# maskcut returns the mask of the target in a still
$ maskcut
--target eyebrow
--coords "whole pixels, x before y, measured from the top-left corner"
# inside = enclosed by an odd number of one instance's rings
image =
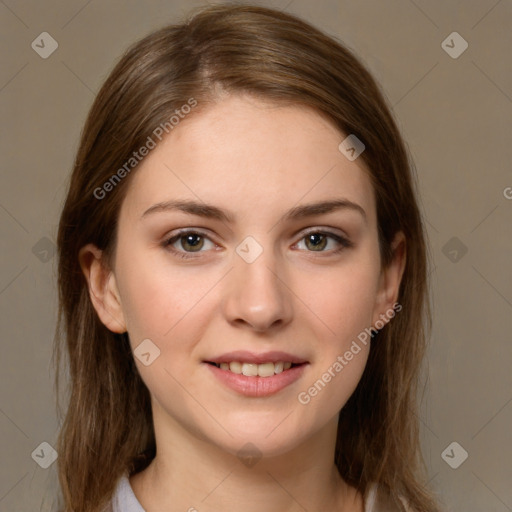
[[[233,223],[235,219],[233,213],[215,206],[204,203],[191,200],[172,200],[158,203],[150,207],[142,214],[141,219],[157,212],[178,211],[206,218],[212,218],[224,222]],[[284,214],[282,220],[296,220],[313,216],[330,213],[340,210],[347,210],[359,212],[366,223],[367,217],[365,210],[359,204],[344,198],[317,202],[293,207]]]

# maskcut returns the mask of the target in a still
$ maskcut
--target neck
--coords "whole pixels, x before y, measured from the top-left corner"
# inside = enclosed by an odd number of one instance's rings
[[[155,433],[157,441],[157,455],[148,468],[130,479],[134,492],[144,508],[150,512],[157,510],[172,510],[220,512],[242,508],[246,512],[305,512],[318,512],[326,510],[345,512],[363,512],[362,497],[341,478],[333,461],[337,421],[337,416],[319,432],[300,445],[282,455],[258,458],[258,453],[254,458],[239,455],[228,453],[210,442],[199,439],[190,432],[174,425],[172,429],[155,420]]]

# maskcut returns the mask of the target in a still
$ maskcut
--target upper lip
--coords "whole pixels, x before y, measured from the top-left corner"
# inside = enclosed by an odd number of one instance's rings
[[[272,351],[260,353],[256,353],[248,351],[232,351],[234,352],[224,353],[224,354],[207,359],[206,362],[221,363],[228,363],[236,361],[237,362],[259,364],[271,362],[273,363],[280,362],[290,362],[294,364],[301,364],[309,362],[301,357],[285,352],[277,351]]]

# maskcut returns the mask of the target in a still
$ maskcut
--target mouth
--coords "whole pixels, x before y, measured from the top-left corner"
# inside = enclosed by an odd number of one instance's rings
[[[263,397],[275,394],[300,379],[309,361],[285,352],[269,352],[257,354],[245,351],[237,351],[214,357],[203,362],[211,371],[212,375],[224,385],[240,394],[251,397]]]
[[[268,378],[304,364],[306,363],[293,363],[290,361],[266,362],[258,364],[238,361],[224,362],[218,363],[211,361],[206,361],[206,363],[215,366],[221,370],[249,377],[257,377]]]

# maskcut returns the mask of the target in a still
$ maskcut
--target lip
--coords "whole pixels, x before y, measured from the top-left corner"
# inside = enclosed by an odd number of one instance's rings
[[[306,363],[295,366],[271,377],[247,376],[240,374],[236,374],[228,370],[223,370],[211,364],[204,362],[203,364],[212,372],[213,376],[226,386],[238,393],[250,397],[266,397],[277,393],[293,383],[299,379],[303,373],[305,368],[308,364]],[[264,362],[271,362],[267,358]],[[245,360],[244,362],[254,362]],[[228,361],[218,361],[222,363]],[[237,359],[229,359],[232,361]],[[284,360],[289,362],[289,359]]]
[[[234,352],[225,353],[221,355],[210,358],[204,362],[225,363],[229,363],[235,361],[245,363],[262,364],[268,362],[276,363],[281,361],[286,362],[290,362],[294,364],[300,364],[307,363],[308,361],[295,355],[289,353],[278,351],[272,351],[261,353],[256,353],[248,351],[232,351]]]

